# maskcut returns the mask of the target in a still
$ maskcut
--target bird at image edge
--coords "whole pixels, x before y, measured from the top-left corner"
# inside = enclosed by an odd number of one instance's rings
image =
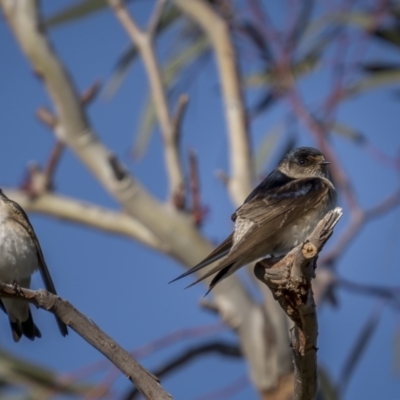
[[[216,273],[211,281],[208,292],[219,282],[229,276],[241,267],[268,255],[279,256],[287,254],[292,249],[306,240],[321,219],[336,206],[336,191],[332,183],[329,179],[328,167],[330,163],[319,150],[309,147],[299,147],[287,153],[274,170],[254,189],[232,216],[235,225],[234,230],[216,249],[197,265],[170,282],[170,283],[187,276],[223,258],[218,264],[193,283],[189,287]]]
[[[7,283],[15,283],[24,288],[29,288],[32,273],[39,269],[42,278],[47,291],[57,294],[46,264],[39,242],[26,214],[20,206],[15,202],[9,199],[0,188],[0,281]],[[28,301],[16,299],[4,298],[0,300],[0,306],[8,316],[14,341],[18,342],[23,334],[32,341],[36,337],[41,338],[41,333],[33,321]],[[60,331],[64,337],[68,334],[67,326],[56,316],[57,323]]]

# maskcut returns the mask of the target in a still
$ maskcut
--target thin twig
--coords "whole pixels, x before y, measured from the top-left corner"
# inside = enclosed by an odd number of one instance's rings
[[[44,290],[35,291],[6,284],[0,282],[0,297],[23,299],[42,309],[49,311],[57,316],[90,344],[98,350],[114,364],[140,391],[147,399],[160,400],[162,399],[167,400],[172,398],[161,387],[157,378],[147,371],[130,356],[128,352],[123,349],[114,341],[108,336],[100,330],[98,326],[73,307],[68,301],[64,300],[57,296]]]
[[[173,117],[172,123],[173,127],[172,131],[175,135],[174,140],[177,146],[178,146],[180,142],[181,130],[181,126],[185,112],[189,99],[187,95],[185,94],[181,94],[178,99],[178,100],[175,113]]]
[[[46,165],[45,166],[43,171],[45,176],[48,183],[48,187],[51,188],[52,184],[52,179],[54,175],[57,166],[65,146],[61,141],[57,140],[53,147],[49,156],[49,158]]]
[[[191,196],[192,203],[191,207],[191,211],[192,217],[196,226],[200,226],[202,223],[207,212],[207,209],[201,205],[200,196],[200,189],[198,173],[197,157],[194,151],[190,149],[189,154],[189,176]]]
[[[205,394],[198,397],[194,400],[219,400],[230,399],[235,396],[247,387],[249,386],[249,380],[247,375],[243,375],[224,387]]]
[[[400,286],[395,287],[383,286],[384,285],[365,284],[350,281],[343,278],[336,278],[333,283],[337,287],[348,291],[353,294],[357,293],[362,295],[376,297],[386,300],[392,301],[395,307],[400,310]]]
[[[387,212],[392,210],[400,205],[400,187],[395,192],[376,205],[364,211],[358,208],[353,210],[350,216],[350,221],[338,240],[321,259],[321,264],[326,264],[333,267],[333,262],[343,255],[345,251],[356,236],[357,234],[367,222],[379,217]]]
[[[48,110],[44,107],[38,107],[36,111],[36,115],[37,119],[47,126],[50,130],[54,130],[57,124],[57,120],[55,116]]]
[[[86,106],[90,104],[95,98],[99,92],[101,87],[101,85],[100,81],[96,80],[81,94],[81,99],[82,105]]]

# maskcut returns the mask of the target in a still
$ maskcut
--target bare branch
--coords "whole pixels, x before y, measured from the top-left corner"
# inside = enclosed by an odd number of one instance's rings
[[[159,122],[164,143],[166,168],[168,173],[170,190],[169,197],[171,202],[178,196],[184,198],[184,179],[179,156],[179,147],[176,141],[176,135],[168,107],[168,103],[165,92],[161,74],[153,47],[153,34],[154,30],[157,25],[162,12],[164,0],[158,0],[153,13],[149,27],[147,31],[142,31],[137,25],[133,17],[128,12],[122,0],[108,0],[112,10],[131,39],[136,45],[141,55],[146,69],[156,114]]]
[[[341,256],[365,224],[375,218],[377,218],[387,212],[392,210],[400,205],[400,187],[395,192],[390,195],[374,206],[364,211],[358,208],[354,209],[353,210],[350,216],[350,221],[346,228],[332,248],[321,258],[321,263],[332,265],[333,262]]]
[[[207,355],[211,353],[215,353],[226,356],[236,358],[242,357],[242,353],[237,345],[233,345],[218,341],[195,346],[174,357],[155,370],[155,374],[158,376],[164,376],[176,370],[197,357]],[[136,398],[139,393],[137,389],[132,389],[122,398],[125,400],[132,400]]]
[[[189,176],[191,196],[191,202],[192,200],[191,208],[191,212],[194,222],[197,226],[201,226],[202,223],[207,212],[207,208],[201,205],[200,196],[200,187],[198,173],[197,158],[195,153],[192,149],[189,152]]]
[[[57,124],[57,121],[55,117],[50,111],[43,107],[39,107],[36,112],[36,115],[37,119],[52,130],[54,130]]]
[[[185,94],[181,94],[178,99],[176,110],[173,119],[172,123],[173,127],[172,131],[175,136],[174,140],[177,146],[179,145],[181,133],[181,126],[183,118],[189,99],[187,95]]]
[[[86,106],[90,104],[95,98],[99,92],[101,86],[100,81],[95,81],[81,94],[81,98],[82,104]]]
[[[38,307],[51,312],[59,317],[63,322],[69,326],[85,340],[98,350],[114,364],[140,391],[147,399],[160,400],[162,399],[167,400],[172,398],[162,389],[157,378],[147,371],[130,356],[128,352],[123,349],[107,335],[99,329],[97,325],[77,310],[68,302],[55,295],[43,290],[35,291],[5,284],[0,281],[0,296],[5,297],[23,299],[33,304]]]
[[[317,360],[316,356],[318,328],[317,317],[311,284],[311,280],[315,277],[315,265],[318,254],[333,232],[334,227],[342,215],[342,211],[339,207],[328,213],[318,224],[305,243],[296,247],[283,258],[278,259],[266,259],[256,264],[254,271],[257,277],[270,288],[275,298],[289,317],[293,320],[295,324],[291,331],[291,340],[295,369],[295,377],[294,400],[314,400],[317,392]]]
[[[247,375],[243,375],[235,380],[231,383],[223,387],[200,396],[195,398],[195,400],[228,400],[235,396],[237,396],[239,392],[249,386],[249,380]]]
[[[150,38],[154,38],[154,35],[156,31],[158,25],[161,19],[162,14],[164,10],[166,2],[166,0],[157,0],[156,4],[154,8],[148,24],[147,33],[148,34]]]
[[[352,282],[347,280],[343,278],[336,278],[333,284],[340,288],[348,291],[354,294],[358,293],[358,294],[380,298],[386,300],[392,301],[395,307],[400,311],[400,286],[395,286],[395,287],[379,285],[371,284],[364,284],[356,282]]]
[[[241,204],[251,190],[252,186],[252,172],[250,158],[250,147],[247,132],[246,121],[240,85],[240,78],[237,70],[234,47],[231,42],[228,23],[219,15],[217,14],[207,2],[199,0],[175,0],[175,4],[204,30],[213,46],[218,64],[219,74],[223,93],[225,113],[227,122],[230,146],[229,157],[230,155],[230,178],[228,187],[233,203],[237,206]]]
[[[55,170],[60,160],[60,158],[64,149],[64,144],[57,140],[51,152],[47,163],[44,168],[44,173],[48,184],[47,187],[51,187],[52,183],[52,179],[55,172]]]
[[[80,224],[107,232],[125,236],[134,239],[151,248],[161,251],[166,251],[165,247],[151,231],[137,220],[124,213],[110,210],[91,203],[85,202],[59,195],[48,192],[44,193],[37,197],[32,201],[25,191],[9,189],[4,189],[6,195],[17,202],[27,212],[32,212],[41,214]]]

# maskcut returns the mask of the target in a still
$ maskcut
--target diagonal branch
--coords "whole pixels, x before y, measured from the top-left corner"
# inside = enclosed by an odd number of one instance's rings
[[[35,291],[18,287],[0,282],[0,296],[3,297],[23,299],[33,304],[38,307],[51,312],[59,317],[63,322],[69,326],[85,340],[98,350],[112,362],[140,391],[147,399],[158,400],[168,400],[172,397],[164,391],[157,378],[145,369],[130,356],[128,352],[123,349],[107,335],[99,329],[97,325],[77,310],[68,302],[55,295],[43,290]]]
[[[5,189],[6,194],[12,199],[22,206],[25,211],[42,214],[94,228],[107,232],[125,236],[134,239],[151,248],[161,251],[168,251],[165,247],[149,229],[137,220],[124,213],[111,210],[92,203],[82,201],[48,192],[44,193],[32,200],[28,194],[21,190]]]
[[[364,210],[358,208],[352,211],[350,221],[341,236],[334,245],[322,258],[321,262],[325,264],[332,265],[339,257],[343,255],[345,251],[366,223],[392,210],[400,205],[400,186],[393,193],[371,208]]]
[[[339,207],[324,216],[307,240],[302,244],[296,247],[283,258],[279,259],[266,259],[256,264],[254,271],[258,279],[267,285],[282,308],[295,324],[291,331],[291,341],[295,370],[294,400],[314,400],[317,392],[317,344],[318,326],[314,298],[312,290],[311,281],[315,276],[316,260],[320,251],[333,232],[334,227],[342,215],[342,211]]]
[[[198,357],[214,353],[233,358],[241,358],[242,354],[238,346],[219,341],[217,341],[194,346],[182,352],[156,369],[155,374],[161,377],[169,374],[177,369],[182,367]],[[123,398],[125,400],[131,400],[136,399],[139,393],[137,389],[135,388],[129,391]]]
[[[177,125],[174,126],[173,119],[168,108],[168,103],[162,78],[153,45],[153,36],[157,25],[161,16],[165,0],[157,0],[147,31],[143,31],[139,28],[134,19],[128,12],[124,4],[124,0],[108,0],[109,4],[118,20],[129,36],[133,43],[135,43],[143,60],[146,70],[149,82],[155,109],[160,126],[164,143],[165,155],[165,161],[170,183],[170,188],[169,199],[172,201],[177,198],[184,198],[184,179],[179,154],[179,144],[177,140]]]

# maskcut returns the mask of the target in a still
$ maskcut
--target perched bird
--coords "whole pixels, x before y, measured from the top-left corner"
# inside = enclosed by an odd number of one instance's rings
[[[188,287],[193,285],[215,273],[207,293],[219,282],[229,276],[241,267],[268,255],[278,256],[286,254],[292,249],[304,241],[323,217],[336,206],[336,191],[329,178],[327,167],[330,163],[319,150],[308,147],[301,147],[291,151],[282,159],[274,170],[254,189],[232,216],[235,225],[233,233],[226,238],[214,251],[198,264],[172,281],[173,282],[197,271],[222,258],[220,262],[203,276]]]
[[[20,206],[15,202],[9,199],[0,188],[0,280],[4,283],[15,283],[24,288],[30,288],[31,274],[39,269],[46,288],[50,293],[57,294],[47,267],[39,242],[26,214]],[[0,299],[0,306],[8,316],[14,341],[18,342],[23,334],[32,341],[36,337],[41,338],[41,333],[33,321],[29,305],[29,303],[23,300],[7,298]],[[67,326],[57,317],[56,318],[60,332],[64,337],[68,334]]]

